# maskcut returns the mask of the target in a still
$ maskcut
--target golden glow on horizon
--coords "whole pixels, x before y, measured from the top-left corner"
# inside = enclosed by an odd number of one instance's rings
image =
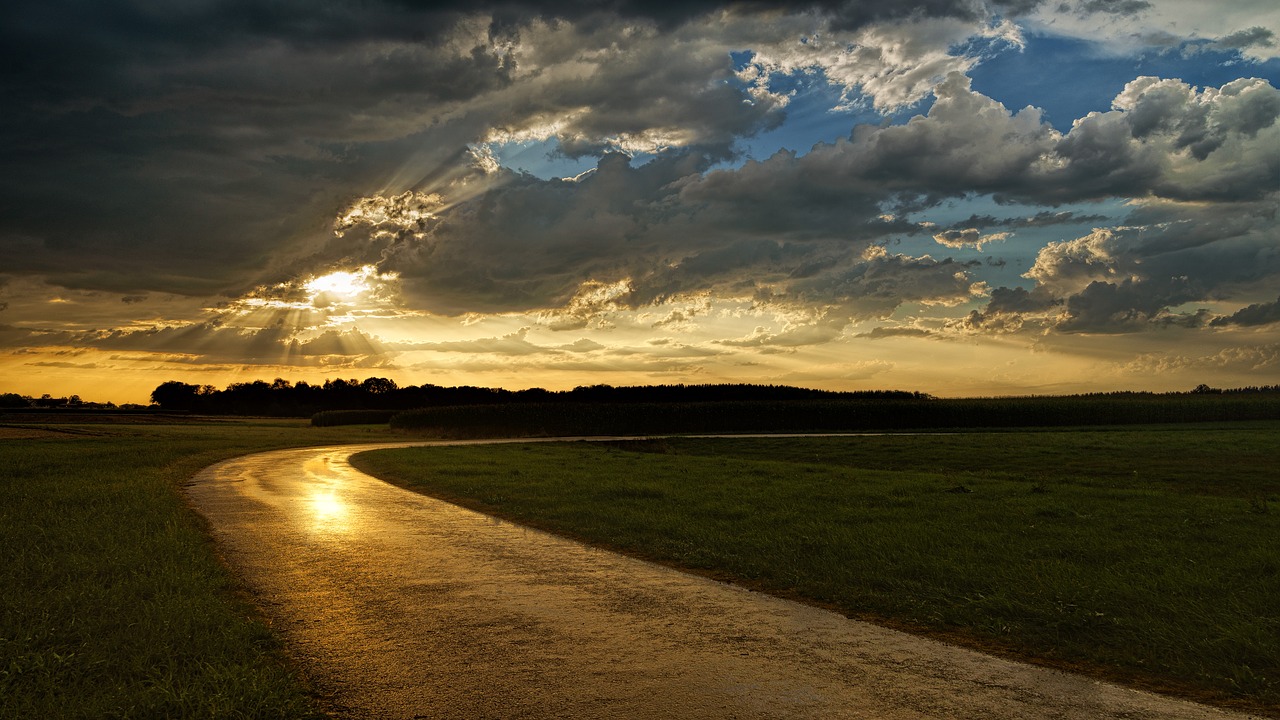
[[[640,307],[630,307],[631,281],[585,281],[560,310],[447,317],[401,309],[396,277],[367,266],[339,268],[261,289],[224,307],[207,308],[204,321],[137,328],[126,333],[95,332],[75,337],[80,345],[68,346],[65,333],[42,331],[22,348],[0,355],[0,393],[78,395],[87,402],[144,403],[158,384],[171,380],[216,387],[275,378],[319,384],[330,378],[388,377],[402,386],[427,384],[560,390],[586,384],[742,383],[799,385],[833,390],[906,389],[942,396],[1049,394],[1119,390],[1183,391],[1205,382],[1221,388],[1259,384],[1259,376],[1280,367],[1280,345],[1273,334],[1248,328],[1203,333],[1173,328],[1161,334],[1108,335],[974,334],[961,322],[969,308],[958,306],[939,316],[916,317],[921,305],[904,306],[893,318],[852,321],[833,311],[692,294]],[[317,516],[331,517],[339,497],[316,499]]]

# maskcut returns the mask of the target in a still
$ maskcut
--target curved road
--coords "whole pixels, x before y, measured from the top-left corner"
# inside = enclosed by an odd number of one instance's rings
[[[186,488],[195,507],[209,520],[215,539],[308,678],[329,700],[338,718],[1031,718],[1221,719],[1246,717],[972,652],[845,618],[839,615],[620,556],[481,515],[379,481],[350,467],[349,455],[364,450],[423,442],[276,451],[229,460],[200,472]]]

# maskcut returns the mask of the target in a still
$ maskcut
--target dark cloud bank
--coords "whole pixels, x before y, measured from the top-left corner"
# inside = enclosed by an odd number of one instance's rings
[[[884,317],[906,302],[954,306],[989,292],[989,303],[967,321],[972,329],[1013,328],[1008,319],[1032,314],[1065,331],[1115,331],[1147,327],[1186,303],[1254,297],[1280,282],[1275,227],[1280,170],[1280,92],[1264,81],[1244,79],[1200,90],[1175,80],[1138,77],[1107,110],[1079,119],[1068,133],[1057,133],[1033,107],[1013,111],[971,89],[966,77],[954,72],[938,85],[929,112],[899,126],[854,126],[848,137],[799,155],[788,151],[729,170],[711,168],[732,155],[734,140],[778,125],[786,103],[739,81],[718,32],[748,14],[755,40],[792,32],[780,19],[797,5],[735,4],[729,21],[704,21],[721,3],[294,3],[167,5],[16,3],[3,9],[3,113],[0,128],[6,171],[0,178],[0,266],[9,274],[45,276],[58,285],[126,293],[236,294],[310,272],[367,263],[400,275],[404,297],[416,308],[447,314],[556,308],[570,303],[585,282],[630,282],[616,302],[637,306],[708,289],[769,302],[827,305],[850,317]],[[953,246],[979,245],[988,228],[1019,229],[1079,220],[1054,206],[1116,198],[1136,199],[1125,225],[1046,246],[1029,274],[1034,288],[982,288],[965,262],[895,254],[879,247],[892,237],[936,233]],[[465,149],[507,132],[512,138],[551,121],[564,153],[601,157],[594,171],[574,180],[549,180],[488,167]],[[887,20],[985,17],[978,2],[808,3],[828,30],[848,30]],[[947,201],[978,196],[1047,208],[1028,218],[988,217],[932,231],[902,218]],[[679,141],[643,165],[609,151],[620,143],[679,131]],[[397,197],[388,213],[331,225],[361,196]],[[1274,303],[1208,321],[1212,328],[1274,322]],[[1081,12],[1140,13],[1144,3],[1084,3]],[[1002,5],[1008,16],[1031,8],[1031,2]]]
[[[997,287],[986,313],[1040,312],[1061,306],[1067,313],[1061,329],[1131,328],[1178,304],[1244,295],[1280,277],[1274,234],[1277,184],[1276,118],[1280,113],[1280,93],[1263,81],[1243,80],[1199,92],[1174,81],[1136,80],[1116,99],[1116,109],[1084,118],[1066,135],[1056,133],[1032,108],[1013,113],[969,88],[964,76],[954,75],[937,89],[938,99],[928,114],[900,127],[856,127],[847,140],[815,147],[803,157],[787,152],[732,170],[705,172],[708,157],[678,153],[635,168],[619,154],[604,157],[594,172],[573,182],[509,174],[481,197],[443,212],[420,239],[396,233],[373,239],[385,226],[367,225],[356,243],[340,248],[347,260],[375,263],[399,274],[420,305],[442,312],[523,310],[564,304],[583,281],[631,279],[633,287],[625,302],[646,304],[683,292],[714,288],[741,294],[768,290],[772,299],[847,305],[854,315],[882,316],[911,300],[954,305],[971,295],[969,268],[958,262],[867,251],[888,236],[920,231],[896,214],[977,193],[1036,206],[1127,197],[1143,200],[1120,227],[1044,247],[1028,276],[1040,285],[1036,292]],[[1029,217],[999,220],[971,218],[976,226],[1033,227],[1071,219],[1069,214],[1045,211]],[[976,244],[984,236],[974,228],[937,233],[943,244]]]

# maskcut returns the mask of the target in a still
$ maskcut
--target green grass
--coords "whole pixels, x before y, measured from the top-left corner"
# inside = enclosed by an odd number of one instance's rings
[[[178,487],[198,470],[228,456],[278,447],[382,439],[388,432],[369,428],[313,429],[298,421],[222,422],[208,424],[59,426],[46,438],[0,438],[0,718],[320,718],[312,700],[284,663],[276,641],[245,600],[236,596],[233,580],[218,562],[197,515],[183,503]]]
[[[357,465],[382,477],[486,511],[639,555],[737,580],[759,588],[829,604],[847,613],[1049,663],[1215,702],[1274,712],[1280,701],[1280,476],[1275,450],[1280,422],[1233,425],[813,439],[671,439],[648,442],[539,444],[383,451],[358,455]]]

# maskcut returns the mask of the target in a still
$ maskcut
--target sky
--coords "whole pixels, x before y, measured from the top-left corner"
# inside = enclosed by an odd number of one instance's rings
[[[1280,384],[1280,6],[1272,0],[868,0],[798,3],[503,2],[156,0],[10,0],[0,15],[0,391],[140,403],[164,380],[222,387],[237,381],[385,377],[400,383],[562,389],[591,384],[762,383],[840,390],[903,389],[949,397],[1232,387]]]

